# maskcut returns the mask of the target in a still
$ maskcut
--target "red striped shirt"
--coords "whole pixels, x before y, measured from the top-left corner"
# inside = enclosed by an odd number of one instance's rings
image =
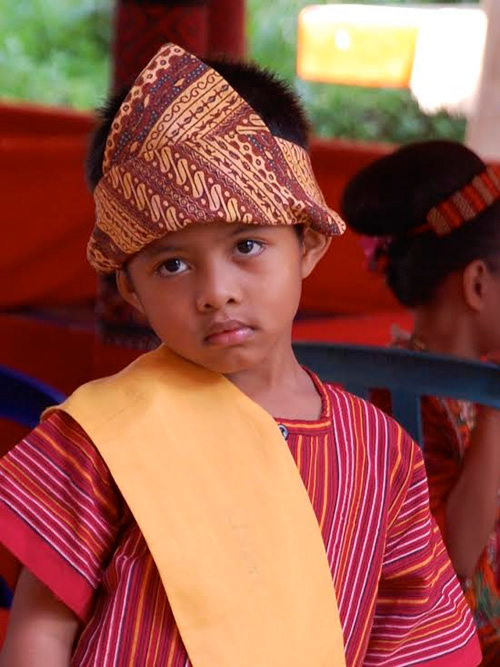
[[[344,636],[347,666],[381,665],[402,667],[406,665],[471,666],[479,664],[480,656],[473,623],[428,506],[428,493],[421,453],[396,423],[369,404],[342,391],[317,382],[323,401],[323,413],[317,421],[280,421],[288,431],[288,443],[314,507],[322,533],[336,591]],[[0,540],[82,619],[82,628],[72,659],[71,665],[129,665],[183,667],[190,664],[152,557],[133,518],[103,462],[85,433],[67,414],[56,412],[0,461]]]

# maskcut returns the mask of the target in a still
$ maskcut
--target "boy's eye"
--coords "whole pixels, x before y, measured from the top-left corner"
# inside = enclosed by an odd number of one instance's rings
[[[171,258],[173,259],[168,259],[162,262],[160,266],[155,271],[160,275],[171,275],[178,274],[183,272],[188,268],[185,262],[177,258]]]
[[[249,239],[244,240],[240,241],[236,244],[236,248],[239,253],[243,255],[255,255],[259,253],[263,248],[263,244],[257,241]]]

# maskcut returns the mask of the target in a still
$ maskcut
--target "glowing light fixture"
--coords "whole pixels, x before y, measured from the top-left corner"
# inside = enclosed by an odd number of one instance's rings
[[[375,87],[410,87],[426,110],[433,111],[442,108],[457,112],[471,112],[480,75],[487,25],[485,13],[478,7],[409,6],[351,5],[330,4],[306,6],[299,14],[298,28],[297,75],[307,80]]]
[[[410,79],[418,34],[418,27],[414,14],[419,10],[397,11],[401,8],[364,5],[315,5],[304,8],[299,14],[298,35],[297,74],[303,79],[367,86],[383,86],[408,87]]]

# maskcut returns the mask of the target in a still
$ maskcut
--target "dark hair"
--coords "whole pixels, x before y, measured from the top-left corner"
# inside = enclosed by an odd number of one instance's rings
[[[204,61],[218,72],[260,116],[274,136],[285,139],[307,149],[308,143],[309,124],[298,97],[286,83],[271,73],[251,63],[243,63],[224,60],[208,60]],[[102,165],[107,137],[114,118],[131,87],[132,84],[110,98],[98,112],[100,123],[91,139],[86,165],[87,180],[91,189],[94,189],[102,176]]]
[[[438,236],[432,231],[411,235],[411,230],[423,225],[431,208],[443,202],[485,169],[486,165],[474,152],[457,142],[437,140],[407,145],[376,161],[361,171],[349,182],[342,195],[341,207],[345,221],[353,230],[366,236],[389,237],[386,248],[387,261],[385,271],[387,283],[399,301],[410,308],[427,303],[433,298],[436,289],[446,276],[465,267],[474,259],[483,259],[491,270],[497,270],[500,253],[500,201],[495,202],[472,220],[446,236]]]

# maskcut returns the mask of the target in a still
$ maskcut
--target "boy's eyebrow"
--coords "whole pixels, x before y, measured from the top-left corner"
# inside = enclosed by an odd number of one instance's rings
[[[239,234],[244,232],[248,233],[262,228],[266,225],[250,224],[246,224],[243,223],[239,224],[230,225],[234,228],[229,236],[235,236]]]
[[[171,243],[168,239],[168,235],[164,239],[144,248],[143,253],[149,257],[154,258],[155,256],[164,252],[178,252],[184,250],[183,243],[179,244]],[[266,225],[248,224],[241,223],[239,224],[230,224],[231,230],[229,236],[233,237],[243,233],[249,233],[266,227]]]
[[[182,250],[182,247],[174,245],[166,241],[159,243],[155,243],[143,249],[143,253],[149,257],[154,258],[155,256],[167,251],[171,251],[176,252]]]

